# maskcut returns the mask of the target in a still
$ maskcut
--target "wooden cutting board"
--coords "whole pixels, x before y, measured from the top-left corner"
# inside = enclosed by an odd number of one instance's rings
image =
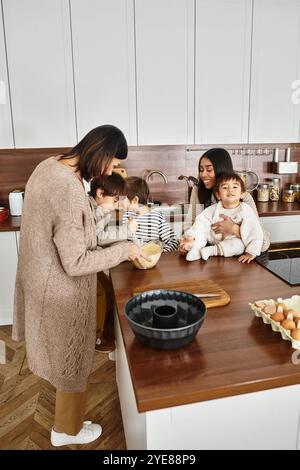
[[[228,293],[224,290],[216,283],[210,280],[204,280],[194,279],[196,280],[181,281],[139,286],[134,289],[133,294],[134,296],[146,291],[157,289],[168,289],[177,290],[194,294],[209,293],[218,294],[220,297],[208,298],[200,298],[205,304],[207,308],[223,306],[227,305],[230,301],[230,297]]]

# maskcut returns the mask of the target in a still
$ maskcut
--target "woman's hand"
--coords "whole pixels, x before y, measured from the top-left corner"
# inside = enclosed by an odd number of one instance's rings
[[[187,253],[191,248],[195,240],[193,237],[184,237],[180,239],[179,244],[179,251],[182,255],[186,255]]]
[[[135,243],[129,242],[128,245],[128,258],[126,258],[130,261],[132,261],[140,257],[141,258],[145,259],[146,261],[150,261],[150,258],[144,254],[142,252],[140,248]]]
[[[239,263],[240,262],[245,263],[250,263],[255,257],[256,256],[249,254],[251,253],[246,253],[242,255],[238,258]]]
[[[231,218],[223,214],[219,215],[223,220],[212,225],[212,230],[217,234],[221,234],[223,239],[228,236],[233,235],[237,237],[238,238],[240,238],[240,229],[239,225],[233,222]]]

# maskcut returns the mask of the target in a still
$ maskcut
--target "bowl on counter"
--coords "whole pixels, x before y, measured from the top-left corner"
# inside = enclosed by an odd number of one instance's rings
[[[125,308],[125,315],[130,326],[136,337],[144,344],[152,348],[165,350],[172,349],[176,349],[184,346],[191,342],[195,337],[202,325],[206,314],[206,306],[202,301],[192,294],[174,290],[158,289],[144,292],[130,299]]]
[[[141,250],[149,259],[149,261],[141,257],[136,259],[132,261],[132,264],[138,269],[150,269],[154,267],[157,263],[161,255],[162,251],[162,244],[158,243],[152,241],[147,243],[146,243],[141,246]]]

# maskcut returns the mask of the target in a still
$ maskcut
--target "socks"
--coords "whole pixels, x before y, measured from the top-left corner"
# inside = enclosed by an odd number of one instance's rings
[[[187,261],[192,261],[201,259],[201,258],[206,261],[211,256],[224,256],[223,253],[221,245],[213,245],[211,246],[207,246],[202,248],[198,246],[193,246],[189,252],[187,253],[186,258]],[[218,252],[218,248],[219,246],[219,250]]]
[[[201,249],[200,251],[202,259],[206,261],[210,256],[217,256],[217,245],[212,245],[214,246],[207,246]]]
[[[188,261],[192,261],[197,260],[201,258],[200,249],[200,247],[198,246],[192,246],[192,248],[188,252],[186,256],[186,260]]]

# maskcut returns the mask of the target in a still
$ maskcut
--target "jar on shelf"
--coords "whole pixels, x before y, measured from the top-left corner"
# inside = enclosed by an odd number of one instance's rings
[[[270,187],[270,192],[269,197],[270,201],[279,201],[280,199],[280,178],[274,178],[271,180]]]
[[[282,201],[288,203],[294,202],[294,191],[291,189],[287,189],[283,191],[282,197]]]
[[[294,201],[297,202],[295,201],[300,201],[300,184],[290,184],[290,188],[288,189],[293,190],[294,196]]]
[[[269,197],[270,189],[269,184],[265,183],[261,183],[263,184],[259,184],[257,188],[257,201],[260,202],[267,202],[269,201]]]

